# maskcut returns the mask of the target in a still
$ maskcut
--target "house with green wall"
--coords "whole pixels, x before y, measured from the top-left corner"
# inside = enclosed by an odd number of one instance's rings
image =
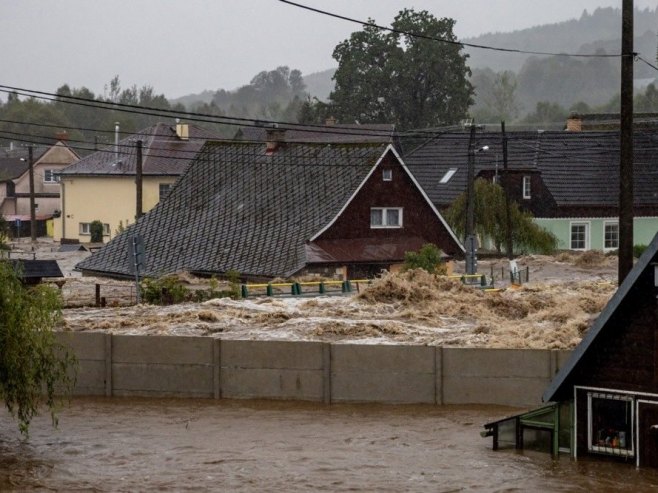
[[[582,132],[554,131],[494,132],[477,131],[472,142],[468,131],[454,132],[427,132],[400,138],[404,158],[412,172],[438,209],[446,209],[466,189],[470,153],[475,177],[503,183],[510,198],[533,215],[536,223],[557,236],[559,249],[615,251],[619,246],[619,131]],[[637,130],[634,136],[634,245],[648,245],[658,230],[658,133],[649,129]]]

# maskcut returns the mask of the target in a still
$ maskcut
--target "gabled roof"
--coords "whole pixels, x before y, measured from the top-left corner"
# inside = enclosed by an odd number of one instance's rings
[[[62,176],[135,175],[137,158],[136,153],[136,144],[137,140],[142,140],[143,175],[180,176],[208,139],[217,139],[221,137],[210,131],[195,125],[188,125],[189,131],[189,139],[185,140],[179,138],[176,133],[176,126],[160,123],[119,140],[118,153],[119,159],[117,163],[114,145],[108,145],[57,173]]]
[[[318,143],[282,145],[271,155],[266,155],[266,146],[261,143],[234,143],[208,142],[202,151],[164,201],[100,250],[76,266],[83,271],[108,275],[129,275],[127,256],[127,241],[135,232],[143,236],[146,252],[146,268],[144,274],[154,276],[183,270],[205,273],[224,273],[234,269],[245,276],[258,277],[290,276],[307,264],[305,243],[334,218],[389,148],[386,144],[369,143],[335,144]]]
[[[584,206],[588,205],[617,207],[619,192],[619,132],[508,132],[508,165],[510,170],[538,172],[558,206]],[[458,195],[465,191],[468,159],[469,133],[445,133],[426,138],[422,143],[417,137],[406,142],[402,139],[405,161],[434,203],[442,206],[451,204]],[[634,197],[636,205],[658,205],[658,146],[658,134],[646,132],[636,132],[634,140]],[[487,145],[490,149],[475,156],[475,175],[484,171],[493,172],[503,170],[502,134],[477,132],[474,149]],[[441,179],[452,168],[457,170],[447,183],[440,184]]]
[[[393,139],[395,128],[394,124],[347,124],[325,125],[304,125],[280,123],[276,128],[280,130],[285,130],[285,141],[301,143],[322,142],[330,143],[367,142],[390,143]],[[242,127],[236,134],[237,139],[253,142],[263,142],[267,140],[267,131],[273,127],[264,125]]]
[[[569,377],[578,365],[599,335],[608,328],[608,323],[623,303],[633,303],[632,296],[634,286],[641,281],[653,286],[654,282],[654,263],[658,262],[658,233],[654,238],[608,303],[604,308],[592,326],[587,332],[580,343],[574,350],[566,364],[560,369],[544,393],[543,400],[548,401],[554,400],[558,396],[567,392],[564,386],[568,384]],[[655,327],[648,327],[647,330],[655,330]]]

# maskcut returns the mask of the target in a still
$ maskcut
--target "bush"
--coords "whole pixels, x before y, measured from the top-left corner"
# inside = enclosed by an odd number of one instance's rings
[[[441,251],[435,244],[426,244],[417,252],[405,252],[405,261],[403,265],[403,270],[408,270],[420,268],[430,273],[446,274],[446,267],[441,257]]]
[[[158,305],[166,305],[180,303],[189,299],[189,291],[176,276],[166,276],[158,279],[144,278],[140,284],[140,291],[143,302]]]

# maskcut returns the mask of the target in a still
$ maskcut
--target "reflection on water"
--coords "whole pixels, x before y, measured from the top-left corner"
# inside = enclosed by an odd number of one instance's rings
[[[4,412],[0,413],[0,491],[155,491],[159,490],[288,491],[562,491],[640,491],[658,487],[658,472],[637,470],[631,465],[551,459],[546,453],[492,452],[490,439],[480,439],[481,424],[508,414],[510,409],[479,406],[409,407],[322,405],[272,402],[151,399],[76,399],[61,413],[59,429],[53,430],[46,416],[33,421],[29,441],[22,442],[14,424]]]

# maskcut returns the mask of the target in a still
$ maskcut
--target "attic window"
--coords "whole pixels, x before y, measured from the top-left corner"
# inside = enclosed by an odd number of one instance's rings
[[[450,168],[444,175],[441,179],[439,183],[441,184],[445,184],[449,182],[449,181],[457,171],[459,169],[455,168]]]
[[[392,170],[390,169],[383,169],[382,172],[382,177],[383,181],[392,181]]]
[[[530,199],[531,197],[531,177],[529,176],[523,176],[523,183],[522,187],[523,199]]]
[[[371,229],[388,228],[402,228],[402,222],[403,208],[371,208]]]

